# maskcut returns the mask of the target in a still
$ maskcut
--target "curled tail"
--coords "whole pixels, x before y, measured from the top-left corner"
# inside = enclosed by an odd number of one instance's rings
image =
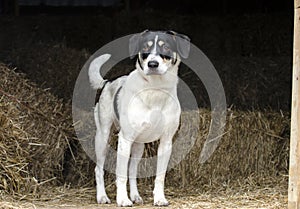
[[[105,83],[105,81],[101,75],[100,72],[100,70],[101,66],[112,56],[109,54],[104,54],[94,59],[90,64],[88,71],[89,80],[93,89],[101,89]]]

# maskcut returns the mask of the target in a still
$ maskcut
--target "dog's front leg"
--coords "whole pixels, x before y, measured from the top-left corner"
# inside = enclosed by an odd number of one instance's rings
[[[155,186],[153,191],[154,197],[154,205],[157,206],[166,206],[169,204],[164,194],[164,182],[167,168],[171,153],[172,147],[172,137],[163,137],[160,141],[160,143],[158,149],[157,169],[155,182]]]
[[[137,186],[137,177],[138,165],[142,157],[144,149],[144,143],[133,143],[131,153],[131,157],[129,165],[129,173],[130,191],[130,197],[133,202],[136,203],[142,204],[143,202],[143,200],[139,194]]]
[[[118,142],[117,159],[116,172],[117,178],[116,182],[117,188],[117,195],[116,200],[117,198],[117,204],[119,207],[123,207],[132,206],[132,203],[128,197],[127,190],[127,179],[128,163],[130,155],[131,149],[131,148],[133,141],[125,139],[123,136],[122,132],[119,133]]]

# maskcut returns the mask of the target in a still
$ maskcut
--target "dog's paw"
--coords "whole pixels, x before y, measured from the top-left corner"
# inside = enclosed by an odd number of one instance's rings
[[[157,200],[154,200],[154,206],[168,206],[169,204],[169,203],[165,198],[161,198]]]
[[[143,199],[138,195],[133,196],[135,197],[131,197],[132,202],[135,203],[139,204],[143,204]]]
[[[110,204],[111,202],[109,198],[105,195],[99,197],[97,197],[97,200],[98,204]]]
[[[124,198],[122,199],[117,199],[117,203],[118,207],[132,207],[133,204],[131,200],[128,199],[130,198]]]

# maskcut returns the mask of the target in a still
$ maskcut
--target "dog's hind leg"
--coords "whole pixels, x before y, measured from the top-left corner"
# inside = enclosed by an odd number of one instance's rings
[[[139,194],[137,186],[137,175],[138,165],[142,157],[144,149],[144,143],[133,143],[131,150],[131,157],[129,165],[129,174],[130,192],[130,196],[131,200],[135,203],[143,204],[143,201]]]
[[[96,154],[97,163],[95,169],[96,186],[97,196],[97,202],[100,204],[111,203],[110,199],[108,198],[105,190],[104,175],[104,168],[103,170],[106,155],[107,143],[107,141],[103,140],[103,133],[100,132],[102,131],[97,130],[96,136],[95,140]]]
[[[101,116],[98,111],[98,103],[95,108],[95,120],[97,128],[95,139],[96,164],[95,170],[96,186],[97,196],[96,194],[97,202],[100,204],[112,203],[111,202],[107,195],[105,190],[104,175],[104,166],[106,155],[110,130],[112,123],[112,119],[108,121],[106,117],[105,124]],[[101,121],[102,123],[99,122]]]

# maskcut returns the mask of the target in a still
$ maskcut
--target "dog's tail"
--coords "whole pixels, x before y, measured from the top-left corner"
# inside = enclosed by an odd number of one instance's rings
[[[112,56],[109,54],[105,54],[96,58],[91,62],[88,70],[89,80],[93,89],[101,89],[105,83],[107,81],[105,80],[104,80],[100,73],[100,70],[101,66]]]

